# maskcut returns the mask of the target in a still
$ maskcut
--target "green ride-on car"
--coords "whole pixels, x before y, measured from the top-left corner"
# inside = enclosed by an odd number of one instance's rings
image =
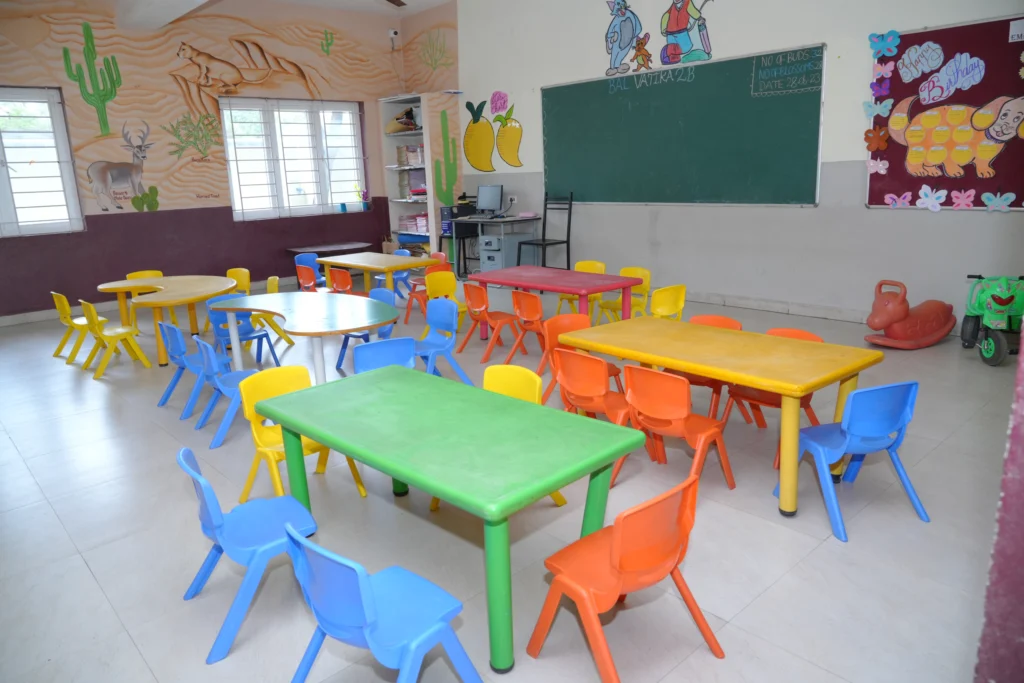
[[[961,329],[961,339],[963,348],[971,348],[977,345],[982,359],[988,365],[997,366],[1004,362],[1007,356],[1019,352],[1021,326],[1024,313],[1024,276],[1016,278],[1004,277],[994,277],[986,278],[981,275],[967,275],[976,282],[971,287]]]

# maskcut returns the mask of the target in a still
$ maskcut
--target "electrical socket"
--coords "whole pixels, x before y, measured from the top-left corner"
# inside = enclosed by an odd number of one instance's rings
[[[517,201],[517,197],[513,195],[510,195],[508,199],[509,199],[510,204],[515,204]]]

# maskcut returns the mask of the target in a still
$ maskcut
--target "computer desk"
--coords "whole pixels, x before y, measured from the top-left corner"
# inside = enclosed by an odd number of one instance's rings
[[[467,258],[465,254],[465,249],[461,249],[463,240],[485,234],[484,230],[488,227],[497,227],[502,238],[506,234],[505,230],[506,226],[512,226],[510,232],[516,233],[515,226],[527,223],[535,223],[542,219],[540,215],[529,217],[512,216],[501,218],[477,218],[463,217],[452,219],[453,224],[472,225],[477,226],[477,233],[473,235],[465,235],[456,237],[456,229],[453,225],[453,235],[448,238],[455,240],[455,253],[456,275],[464,277],[468,274]],[[443,237],[439,238],[439,250],[443,250],[440,243]]]

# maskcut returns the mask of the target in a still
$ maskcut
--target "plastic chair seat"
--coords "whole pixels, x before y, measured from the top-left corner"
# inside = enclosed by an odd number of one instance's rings
[[[624,394],[609,390],[599,401],[590,401],[573,396],[569,397],[573,406],[587,412],[605,414],[612,423],[619,424],[625,424],[629,413],[629,406]]]
[[[310,512],[292,496],[281,496],[273,498],[254,499],[243,505],[239,505],[224,515],[224,526],[221,532],[221,540],[230,557],[237,562],[245,564],[256,551],[275,544],[280,544],[280,552],[284,552],[286,547],[286,538],[283,532],[284,524],[290,524],[300,533],[306,536],[311,535],[317,530],[317,526]]]
[[[372,639],[374,653],[386,667],[398,668],[403,652],[413,641],[439,622],[449,622],[462,611],[462,604],[443,589],[420,576],[399,566],[392,566],[370,576],[370,582],[375,596],[378,617],[369,635]]]
[[[588,596],[594,598],[598,611],[604,611],[610,609],[619,596],[620,576],[610,565],[594,561],[594,557],[610,557],[612,551],[613,527],[609,526],[587,536],[548,557],[544,563],[546,568],[554,574],[563,576],[578,587],[584,590]]]
[[[800,430],[800,450],[811,450],[813,446],[818,446],[828,452],[839,452],[839,457],[829,461],[834,462],[841,458],[847,453],[865,454],[885,450],[893,444],[895,439],[891,437],[870,438],[860,437],[851,438],[847,446],[847,435],[843,431],[841,422],[821,425],[804,428]]]
[[[280,459],[283,459],[285,453],[283,441],[283,436],[280,430],[275,430],[269,433],[265,433],[257,446],[258,450],[273,452],[280,455]],[[326,447],[319,443],[305,436],[301,436],[301,441],[303,448],[303,454],[306,456],[318,453]]]
[[[222,390],[237,392],[239,383],[246,378],[257,373],[257,370],[252,369],[250,370],[232,371],[219,376],[219,380]]]
[[[687,435],[696,434],[719,428],[720,422],[703,415],[692,413],[685,418],[676,420],[657,419],[646,414],[643,418],[643,424],[658,431],[661,435],[677,438],[687,439]]]
[[[70,324],[77,329],[85,329],[88,327],[88,323],[87,319],[83,316],[79,316],[72,319]],[[109,322],[108,318],[102,316],[98,316],[97,319],[100,324],[103,325]]]
[[[105,336],[114,337],[123,337],[132,336],[137,333],[136,328],[127,326],[119,326],[115,327],[104,327],[103,332]]]

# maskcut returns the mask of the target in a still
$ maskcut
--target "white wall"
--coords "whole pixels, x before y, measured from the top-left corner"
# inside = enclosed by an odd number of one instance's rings
[[[855,318],[869,307],[877,279],[903,279],[913,301],[940,297],[962,307],[966,273],[1016,274],[1024,251],[1024,217],[1018,214],[891,212],[864,209],[865,184],[862,102],[866,99],[872,61],[867,38],[869,33],[939,26],[1002,16],[1021,11],[1021,0],[859,0],[792,0],[770,3],[759,0],[714,0],[703,7],[715,59],[825,42],[827,47],[821,207],[814,209],[701,207],[579,206],[574,216],[574,259],[599,258],[615,268],[627,265],[650,265],[657,283],[686,282],[693,292],[797,305],[797,309],[830,317]],[[467,101],[482,102],[496,89],[508,92],[524,131],[520,168],[512,168],[493,156],[498,174],[523,174],[519,182],[530,196],[542,196],[543,152],[540,101],[540,86],[603,77],[608,64],[603,40],[611,16],[605,0],[462,0],[459,4],[460,87]],[[630,4],[652,36],[650,50],[659,69],[660,19],[671,0],[635,0]],[[467,189],[488,180],[464,162]],[[462,110],[464,128],[469,114]],[[709,135],[715,125],[709,116]]]

